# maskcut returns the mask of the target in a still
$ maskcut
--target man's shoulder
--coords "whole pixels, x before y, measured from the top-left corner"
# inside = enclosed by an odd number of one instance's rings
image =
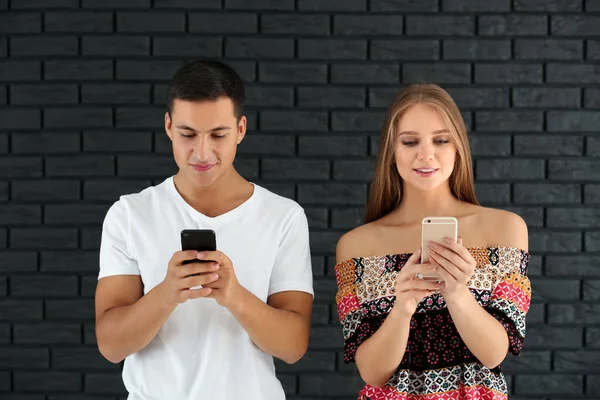
[[[304,209],[296,201],[273,192],[270,190],[255,184],[255,190],[257,190],[261,200],[260,204],[268,211],[270,215],[282,217],[289,215],[294,215],[300,213],[304,213]]]
[[[168,179],[156,185],[147,187],[138,192],[130,193],[121,195],[117,201],[129,205],[134,205],[138,207],[152,202],[158,200],[163,199],[167,192],[166,188]]]
[[[165,181],[155,186],[150,186],[143,189],[138,192],[123,194],[117,199],[115,201],[108,211],[107,218],[121,218],[126,216],[130,219],[132,211],[138,211],[143,214],[147,214],[148,209],[155,203],[163,199],[166,192],[164,185],[166,181]]]

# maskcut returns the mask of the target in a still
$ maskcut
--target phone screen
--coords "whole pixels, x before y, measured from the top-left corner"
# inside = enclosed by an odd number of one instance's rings
[[[182,231],[181,232],[181,246],[183,251],[189,250],[204,251],[216,251],[216,235],[214,231],[209,229],[187,229]],[[189,260],[182,263],[185,264],[192,262],[207,262],[211,260]]]

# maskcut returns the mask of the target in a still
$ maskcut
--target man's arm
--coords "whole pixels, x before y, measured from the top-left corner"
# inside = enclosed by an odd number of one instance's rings
[[[139,275],[120,275],[107,277],[99,280],[96,292],[96,333],[99,350],[106,359],[114,363],[118,363],[131,354],[140,351],[150,343],[171,313],[176,305],[166,304],[159,285],[143,296],[143,285]]]
[[[99,350],[105,358],[114,363],[118,363],[131,354],[138,352],[150,343],[178,304],[188,300],[207,296],[213,291],[209,287],[191,291],[189,288],[210,283],[217,279],[215,272],[219,267],[213,263],[194,263],[183,265],[183,261],[193,259],[197,256],[197,251],[179,251],[172,256],[164,281],[143,296],[143,284],[139,275],[121,275],[105,277],[99,280],[96,292],[96,333]],[[191,276],[200,272],[201,276]]]
[[[237,279],[232,261],[223,253],[219,251],[206,251],[198,254],[199,259],[213,260],[219,264],[218,280],[203,286],[213,290],[207,297],[213,298],[222,306],[228,309],[246,331],[254,343],[265,352],[290,364],[296,362],[306,353],[310,329],[313,296],[305,291],[296,289],[292,289],[277,291],[269,296],[266,304],[240,284]],[[291,263],[286,262],[288,269]],[[306,284],[300,286],[308,287]]]
[[[297,362],[306,353],[309,338],[313,298],[311,294],[297,291],[289,291],[277,293],[270,296],[267,305],[243,287],[239,295],[229,307],[230,311],[246,331],[254,343],[265,352],[278,358],[289,364]]]
[[[221,252],[204,252],[203,257],[208,260],[214,260],[220,264],[218,281],[204,286],[215,289],[208,297],[215,298],[219,304],[227,308],[246,331],[254,343],[265,352],[280,359],[289,364],[297,362],[305,353],[308,346],[313,298],[312,293],[312,276],[307,219],[302,210],[298,208],[288,215],[279,243],[275,243],[277,254],[270,276],[267,303],[257,297],[239,284],[235,275],[235,269],[230,259]]]

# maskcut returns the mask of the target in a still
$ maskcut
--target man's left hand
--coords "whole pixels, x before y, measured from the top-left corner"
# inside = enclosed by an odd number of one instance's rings
[[[198,254],[198,259],[205,260],[209,260],[218,264],[220,268],[215,272],[218,276],[218,279],[202,286],[213,289],[208,298],[213,298],[222,306],[228,308],[232,305],[243,289],[237,279],[232,262],[225,254],[219,251],[203,251]]]

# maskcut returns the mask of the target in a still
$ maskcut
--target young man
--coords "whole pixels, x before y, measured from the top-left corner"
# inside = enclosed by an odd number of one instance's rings
[[[99,279],[96,295],[96,331],[99,349],[108,360],[117,363],[125,359],[123,379],[131,400],[169,399],[276,400],[285,398],[281,385],[275,375],[273,356],[289,363],[297,362],[307,350],[313,294],[307,221],[303,210],[298,204],[247,181],[233,167],[237,146],[246,134],[246,119],[243,115],[244,87],[239,75],[222,63],[196,61],[183,67],[175,74],[169,90],[165,129],[172,143],[178,173],[156,186],[135,194],[123,196],[108,211],[103,227]],[[215,231],[218,251],[181,251],[180,232],[184,229],[211,229]],[[183,264],[187,260],[211,261]]]

